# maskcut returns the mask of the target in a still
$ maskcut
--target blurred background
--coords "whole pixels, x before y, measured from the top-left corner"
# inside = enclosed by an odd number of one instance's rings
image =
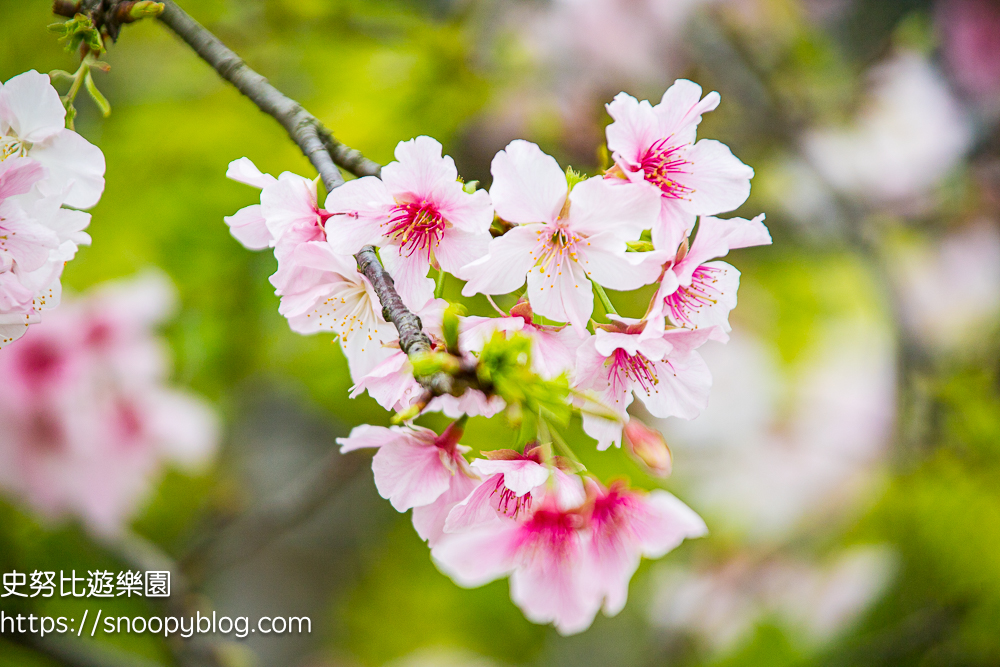
[[[774,246],[731,253],[743,277],[732,342],[703,350],[716,380],[709,408],[699,420],[659,422],[674,452],[674,476],[655,482],[621,456],[598,456],[575,424],[572,435],[587,464],[605,475],[626,474],[639,486],[665,485],[705,517],[712,533],[639,570],[624,612],[571,639],[526,621],[509,600],[506,581],[465,591],[437,572],[408,519],[377,496],[366,461],[334,464],[329,492],[252,549],[204,554],[201,541],[246,512],[262,511],[328,464],[335,439],[359,423],[386,424],[389,416],[367,397],[349,402],[346,362],[327,336],[301,337],[289,331],[267,279],[276,267],[271,254],[246,252],[229,234],[222,218],[255,201],[256,191],[223,178],[229,161],[247,155],[264,171],[314,173],[276,123],[257,111],[154,20],[128,26],[106,57],[112,70],[96,79],[115,110],[106,120],[81,96],[76,128],[107,155],[107,188],[89,229],[94,243],[66,267],[63,284],[75,295],[158,268],[176,288],[176,306],[159,330],[168,342],[172,384],[209,402],[222,427],[214,465],[149,471],[149,488],[132,510],[134,532],[185,563],[196,603],[231,615],[311,615],[313,635],[250,639],[214,648],[232,664],[373,667],[880,665],[1000,665],[1000,71],[1000,0],[205,0],[180,4],[286,93],[304,103],[345,142],[384,164],[398,141],[424,133],[440,139],[466,179],[490,184],[489,160],[512,139],[523,136],[577,169],[596,174],[607,116],[602,105],[622,90],[656,102],[673,79],[685,76],[723,95],[720,108],[704,118],[699,135],[724,141],[757,172],[742,217],[766,212]],[[0,501],[0,571],[122,569],[127,559],[72,520],[38,517],[9,489]],[[0,77],[77,66],[45,27],[54,21],[46,1],[0,0]],[[93,642],[167,666],[176,647],[150,636],[118,635]],[[58,652],[0,639],[0,665],[59,665]],[[3,603],[4,608],[67,616],[94,604],[59,597]],[[115,614],[160,614],[152,601],[117,599],[100,606]],[[493,422],[471,420],[471,443],[490,445]],[[639,316],[644,304],[613,295],[624,314]]]

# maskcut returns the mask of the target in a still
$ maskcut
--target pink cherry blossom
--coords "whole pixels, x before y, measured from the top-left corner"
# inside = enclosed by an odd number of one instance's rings
[[[432,430],[417,426],[383,427],[364,425],[356,427],[348,438],[338,438],[342,453],[370,447],[380,448],[373,460],[372,466],[377,490],[400,512],[414,508],[413,521],[418,533],[433,546],[441,537],[448,512],[476,486],[478,480],[463,456],[470,448],[458,444],[463,428],[455,421],[439,436]]]
[[[647,494],[629,490],[625,484],[620,482],[605,488],[592,479],[588,479],[587,488],[591,503],[589,540],[587,546],[594,564],[594,575],[604,599],[603,610],[608,615],[615,615],[624,608],[627,598],[629,582],[637,569],[642,556],[653,559],[660,558],[676,547],[685,539],[701,537],[707,533],[707,527],[698,515],[675,497],[661,489]]]
[[[490,243],[489,254],[466,267],[465,273],[469,280],[462,295],[509,293],[520,287],[527,277],[527,295],[533,311],[543,316],[584,329],[593,310],[592,280],[609,289],[632,290],[655,280],[657,272],[625,252],[627,241],[637,239],[642,231],[654,225],[659,207],[655,190],[621,181],[593,178],[582,181],[570,190],[566,175],[554,159],[529,142],[516,140],[495,156],[491,168],[494,179],[490,192],[498,216],[515,227]]]
[[[512,450],[500,450],[483,453],[486,458],[473,460],[472,467],[483,480],[470,494],[455,506],[448,516],[444,529],[445,533],[461,532],[484,525],[500,524],[505,519],[516,519],[522,514],[529,514],[536,499],[550,494],[561,509],[570,509],[580,506],[585,499],[583,486],[578,476],[568,474],[555,465],[547,465],[542,461],[541,448],[528,446],[523,454]]]
[[[41,163],[48,171],[45,181],[39,185],[44,195],[59,194],[65,205],[81,209],[91,208],[98,202],[104,188],[105,159],[102,152],[77,133],[65,127],[65,110],[58,94],[47,76],[32,70],[16,76],[0,86],[0,160],[15,156],[27,156]]]
[[[511,597],[531,622],[552,623],[561,634],[575,634],[589,627],[601,605],[600,591],[592,575],[592,568],[585,542],[586,517],[577,510],[561,510],[552,497],[542,497],[534,510],[521,520],[510,520],[478,527],[464,532],[447,534],[432,548],[432,556],[440,569],[462,587],[477,587],[509,574]]]
[[[486,191],[467,193],[458,179],[458,172],[451,157],[442,156],[442,145],[431,137],[421,136],[397,145],[395,152],[396,161],[382,168],[381,178],[365,177],[349,182],[330,193],[325,206],[334,216],[328,224],[330,244],[337,253],[354,254],[369,244],[381,247],[380,257],[394,279],[403,301],[411,310],[420,308],[433,297],[433,282],[427,276],[430,267],[434,266],[461,277],[461,268],[485,254],[490,237],[488,230],[493,220],[493,210]]]
[[[655,320],[641,321],[621,319],[597,331],[579,350],[575,385],[580,390],[594,392],[600,405],[612,412],[615,418],[611,418],[585,410],[583,416],[584,430],[598,441],[598,448],[604,450],[613,444],[621,446],[622,426],[629,421],[627,410],[635,395],[639,396],[649,412],[658,417],[676,416],[685,419],[693,419],[706,407],[712,374],[696,351],[711,335],[711,329],[692,331],[681,329],[664,330]]]
[[[728,320],[729,314],[736,305],[740,272],[728,263],[707,260],[725,256],[731,249],[770,244],[772,239],[763,223],[764,214],[749,221],[741,218],[723,219],[702,216],[694,242],[688,251],[685,243],[664,267],[659,288],[651,304],[649,317],[665,316],[676,326],[691,329],[712,329],[711,338],[726,343],[731,327]]]
[[[719,93],[711,92],[702,99],[702,88],[694,83],[683,79],[675,82],[664,94],[660,103],[654,106],[645,100],[641,102],[622,92],[606,107],[614,122],[607,127],[608,148],[612,151],[618,172],[631,181],[651,183],[660,191],[661,209],[658,223],[652,229],[653,241],[657,248],[677,247],[682,239],[689,234],[698,215],[713,215],[734,210],[748,198],[753,170],[734,156],[728,147],[717,141],[704,139],[695,142],[698,125],[703,114],[716,108],[720,101]]]
[[[367,278],[358,272],[353,256],[336,254],[326,242],[325,223],[331,216],[317,204],[316,182],[287,172],[277,178],[260,172],[248,158],[242,158],[230,164],[227,177],[261,189],[261,204],[244,208],[226,220],[234,237],[251,250],[273,247],[279,268],[270,279],[281,299],[279,312],[288,319],[290,329],[305,335],[329,330],[337,335],[355,381],[367,375],[392,354],[391,344],[397,337],[394,327],[384,320],[379,300]]]
[[[60,278],[65,263],[74,257],[78,245],[90,243],[90,237],[82,231],[89,225],[90,214],[61,208],[63,199],[60,195],[43,195],[37,188],[48,172],[37,162],[29,158],[11,157],[0,162],[0,348],[25,335],[27,327],[40,321],[41,311],[58,305],[61,294]]]
[[[553,326],[534,323],[530,305],[523,298],[510,310],[510,317],[484,317],[470,316],[462,319],[460,331],[460,346],[465,350],[478,353],[497,331],[507,333],[518,332],[529,337],[531,341],[532,369],[543,378],[551,379],[563,374],[571,374],[575,370],[577,350],[589,333],[585,329],[581,332],[573,326]]]
[[[153,275],[127,283],[106,285],[78,301],[69,301],[33,329],[31,336],[0,354],[0,465],[0,487],[46,517],[76,516],[98,533],[111,534],[120,531],[137,510],[165,462],[194,466],[204,464],[213,452],[218,432],[216,418],[200,400],[166,386],[169,371],[164,344],[152,334],[152,327],[168,315],[173,300],[172,287],[161,277]]]

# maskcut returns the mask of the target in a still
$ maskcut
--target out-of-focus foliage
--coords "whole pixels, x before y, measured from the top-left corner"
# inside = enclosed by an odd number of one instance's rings
[[[743,280],[734,327],[751,333],[709,362],[720,386],[739,374],[743,385],[713,390],[727,411],[704,426],[668,430],[676,480],[649,479],[631,460],[596,453],[575,422],[567,434],[591,471],[685,492],[714,532],[707,539],[685,545],[661,564],[643,564],[625,612],[570,640],[523,620],[502,583],[467,592],[437,572],[407,521],[380,503],[368,477],[359,479],[313,518],[246,563],[205,576],[204,590],[219,605],[241,614],[312,614],[315,632],[308,640],[256,638],[248,642],[263,664],[362,665],[788,665],[996,665],[1000,660],[1000,346],[995,316],[976,323],[974,335],[947,345],[911,323],[936,319],[905,313],[908,274],[897,271],[915,244],[935,251],[977,220],[996,231],[1000,214],[1000,145],[995,112],[956,85],[941,5],[922,0],[763,0],[680,2],[669,17],[650,2],[592,1],[597,20],[578,22],[569,2],[290,0],[180,2],[275,84],[329,124],[340,140],[385,163],[397,142],[422,133],[439,138],[465,177],[489,183],[489,158],[510,139],[520,135],[593,173],[606,116],[600,105],[623,88],[640,97],[658,97],[675,77],[685,76],[722,93],[722,107],[704,121],[700,134],[723,140],[756,171],[754,194],[738,215],[766,212],[776,244],[766,252],[737,251]],[[82,98],[75,126],[107,155],[107,188],[89,229],[94,241],[66,269],[64,283],[76,291],[155,265],[166,271],[179,288],[182,310],[166,331],[176,363],[175,380],[216,401],[227,423],[226,449],[215,471],[198,478],[170,472],[134,527],[178,555],[220,520],[264,499],[326,452],[353,424],[386,422],[388,415],[367,397],[349,401],[347,364],[328,337],[291,334],[267,279],[276,266],[267,253],[248,253],[228,234],[223,217],[254,201],[254,191],[223,178],[228,161],[246,155],[267,172],[313,173],[274,120],[258,112],[155,21],[128,26],[105,57],[112,71],[94,75],[115,110],[108,120]],[[841,129],[872,109],[872,68],[902,53],[920,54],[969,116],[970,139],[930,188],[900,202],[872,201],[826,182],[832,170],[801,157],[802,137]],[[73,526],[45,526],[10,503],[0,505],[0,571],[120,569],[115,557]],[[28,70],[73,69],[75,64],[49,32],[47,3],[0,0],[0,78]],[[809,506],[789,528],[757,531],[730,519],[731,502],[768,513],[767,497],[730,498],[709,484],[724,473],[738,494],[742,475],[760,475],[778,507]],[[855,584],[864,588],[855,613],[825,635],[789,621],[795,598],[819,608]],[[883,579],[848,578],[821,585],[840,552],[873,544],[889,555]],[[464,443],[502,449],[519,438],[503,421],[472,419]],[[949,298],[992,269],[986,264],[940,277],[942,318],[966,317]],[[853,439],[863,441],[833,500],[809,496]],[[54,598],[3,604],[3,609],[72,616],[93,605],[84,600]],[[102,639],[168,665],[168,646],[149,636],[119,635]],[[0,665],[50,664],[28,651],[0,642]],[[102,602],[106,614],[150,615],[157,609],[140,600]],[[872,380],[885,403],[866,431],[867,405],[853,405]],[[683,623],[671,622],[684,590],[697,590],[718,608],[685,607]],[[610,295],[621,314],[640,317],[647,296]],[[629,22],[620,13],[646,4],[657,18]],[[762,467],[724,465],[747,454]],[[691,588],[691,581],[714,581],[711,590]],[[440,430],[444,418],[428,417],[422,423]],[[448,282],[444,296],[457,296],[460,286]],[[469,311],[489,312],[481,296]]]

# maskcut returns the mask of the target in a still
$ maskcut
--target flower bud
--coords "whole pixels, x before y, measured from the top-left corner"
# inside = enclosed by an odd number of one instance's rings
[[[672,454],[665,440],[660,432],[651,428],[633,417],[624,427],[624,440],[630,454],[639,462],[649,469],[650,474],[660,477],[666,477],[670,475],[672,468]]]

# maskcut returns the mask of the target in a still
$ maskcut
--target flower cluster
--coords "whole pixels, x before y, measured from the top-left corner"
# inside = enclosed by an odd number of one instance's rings
[[[81,299],[67,302],[34,329],[32,334],[0,356],[0,486],[25,501],[30,507],[49,517],[76,516],[95,532],[111,535],[122,529],[165,461],[194,466],[209,459],[219,438],[216,418],[202,401],[165,386],[170,367],[163,342],[154,336],[151,329],[170,314],[175,300],[172,285],[157,273],[125,283],[107,284]]]
[[[27,327],[40,321],[41,311],[55,307],[61,296],[60,279],[65,262],[73,258],[79,246],[89,244],[91,238],[83,231],[90,222],[90,215],[74,209],[86,209],[95,206],[103,192],[105,163],[102,151],[65,126],[66,112],[58,93],[45,75],[31,70],[12,78],[0,86],[0,348],[23,336]]]
[[[557,403],[582,415],[583,427],[602,450],[623,443],[653,474],[669,475],[672,459],[660,435],[629,416],[628,409],[636,395],[654,417],[693,419],[706,407],[712,376],[697,350],[709,340],[727,342],[740,273],[721,259],[734,249],[771,243],[763,218],[718,218],[745,203],[753,173],[720,142],[695,138],[701,116],[721,101],[690,81],[676,81],[656,106],[621,93],[607,108],[614,122],[606,129],[613,165],[591,178],[562,167],[533,143],[515,140],[493,158],[489,192],[461,182],[453,160],[428,136],[402,142],[380,177],[361,177],[333,190],[320,209],[315,182],[293,174],[263,175],[245,157],[230,164],[229,177],[261,189],[260,202],[226,219],[234,236],[249,249],[273,248],[279,267],[271,279],[291,328],[301,334],[329,330],[338,336],[355,383],[351,397],[367,392],[402,423],[390,428],[362,425],[341,441],[342,451],[378,447],[372,464],[378,491],[400,511],[413,510],[413,522],[441,570],[461,585],[474,586],[509,575],[512,598],[530,619],[572,634],[588,627],[599,609],[614,615],[624,606],[629,582],[642,557],[658,558],[686,539],[703,535],[707,528],[695,513],[665,491],[642,492],[619,480],[606,485],[586,472],[560,434]],[[400,349],[395,327],[384,319],[380,301],[352,255],[374,245],[407,308],[420,317],[434,352],[412,359]],[[460,442],[467,418],[501,413],[533,434],[519,448],[484,451],[470,463]],[[446,274],[465,281],[462,296],[487,295],[500,317],[465,316],[440,297]],[[654,296],[640,319],[618,316],[604,289],[628,291],[655,284]],[[475,375],[475,381],[456,395],[431,395],[417,380],[431,370]],[[441,434],[411,423],[422,412],[437,410],[456,420]],[[510,294],[516,303],[505,312],[489,296]],[[602,305],[606,322],[595,321],[595,296]],[[505,377],[513,362],[519,374]]]

